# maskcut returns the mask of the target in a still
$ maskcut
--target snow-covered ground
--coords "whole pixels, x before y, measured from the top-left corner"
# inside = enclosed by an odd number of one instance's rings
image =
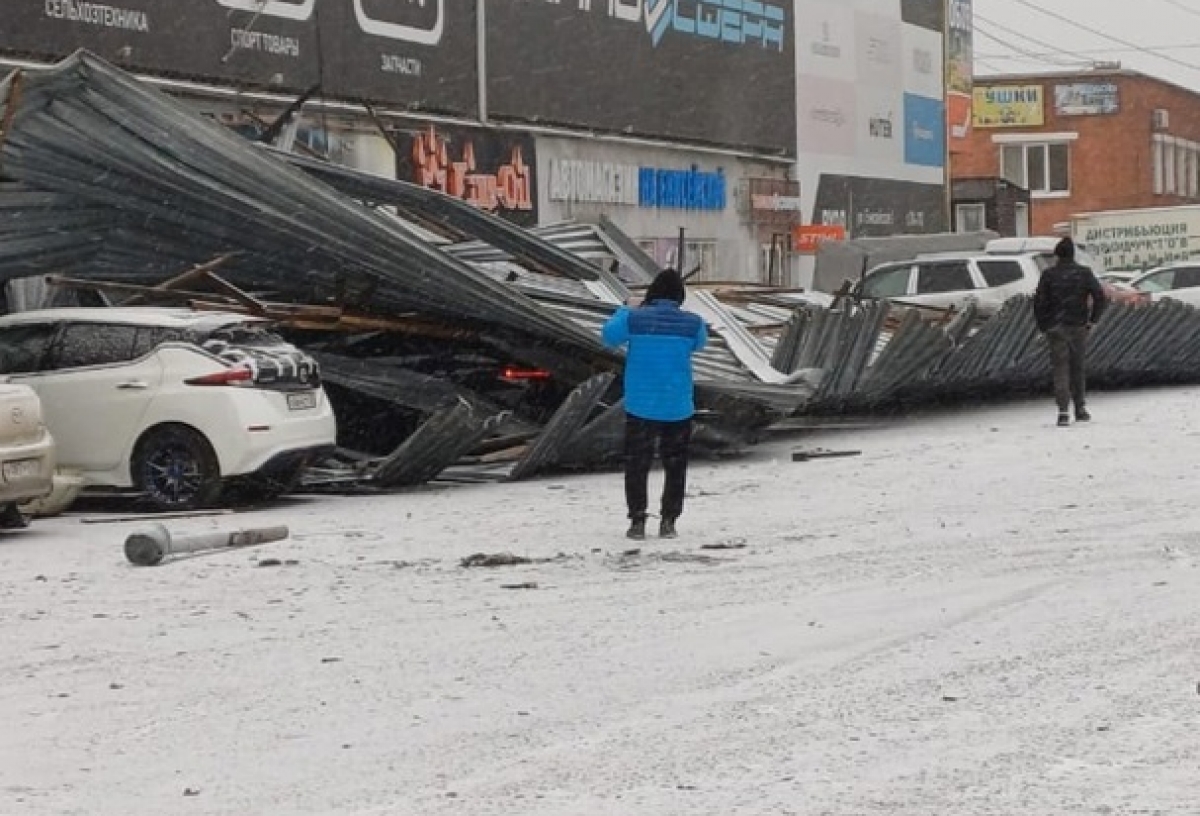
[[[332,815],[727,816],[731,814],[937,815],[1188,814],[1200,812],[1200,471],[1200,389],[1097,395],[1092,425],[1056,430],[1048,400],[923,417],[881,428],[777,439],[737,461],[695,463],[680,540],[647,540],[637,554],[626,553],[620,476],[612,474],[426,490],[383,498],[308,498],[262,512],[172,523],[182,531],[286,522],[294,534],[287,542],[135,569],[121,547],[133,524],[84,524],[77,514],[0,538],[0,814],[11,816]],[[501,551],[536,559],[526,566],[464,569],[464,556]],[[792,462],[792,448],[861,448],[860,457]]]

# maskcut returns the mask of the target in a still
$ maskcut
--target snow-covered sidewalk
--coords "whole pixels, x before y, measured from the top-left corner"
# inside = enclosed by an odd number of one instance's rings
[[[1186,814],[1200,809],[1200,524],[1192,499],[1200,485],[1200,389],[1097,395],[1092,425],[1056,430],[1048,400],[917,418],[883,428],[779,439],[738,461],[695,463],[678,541],[649,540],[628,554],[619,474],[434,489],[381,498],[305,498],[262,512],[171,523],[179,531],[287,522],[294,536],[278,544],[135,569],[121,550],[131,524],[83,525],[76,514],[0,539],[0,814],[7,816],[319,815],[724,816],[731,814],[927,815]],[[461,568],[464,556],[500,551],[531,558],[527,566]],[[861,448],[860,457],[792,462],[792,448]]]

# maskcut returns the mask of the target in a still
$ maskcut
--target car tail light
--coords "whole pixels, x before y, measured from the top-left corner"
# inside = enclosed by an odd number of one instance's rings
[[[249,367],[240,366],[230,368],[210,374],[185,380],[187,385],[208,386],[239,385],[252,382],[254,377],[253,371]]]
[[[551,376],[551,372],[543,369],[527,369],[510,366],[504,369],[500,379],[509,382],[536,381],[550,380]]]

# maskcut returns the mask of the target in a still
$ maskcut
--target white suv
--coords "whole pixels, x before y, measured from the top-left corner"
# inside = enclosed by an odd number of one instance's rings
[[[85,488],[136,489],[155,509],[185,509],[213,504],[228,484],[245,484],[260,494],[277,495],[292,488],[313,457],[335,445],[336,425],[333,411],[321,386],[317,363],[270,331],[268,323],[236,314],[194,312],[178,308],[63,308],[0,316],[0,378],[30,386],[40,396],[46,422],[55,439],[59,466],[80,473]]]
[[[946,253],[922,255],[912,260],[884,264],[869,271],[855,289],[855,295],[861,299],[889,299],[899,304],[929,308],[961,310],[974,303],[981,315],[995,314],[1007,300],[1016,295],[1035,292],[1042,268],[1034,251],[1010,255],[994,255],[983,253]]]

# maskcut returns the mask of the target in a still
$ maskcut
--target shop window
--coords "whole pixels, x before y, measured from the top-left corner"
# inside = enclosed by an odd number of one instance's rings
[[[677,238],[661,238],[659,239],[640,239],[637,243],[649,256],[653,258],[660,268],[672,267],[678,269],[686,275],[700,268],[691,280],[716,280],[719,275],[717,245],[715,241],[685,241],[684,268],[680,269]]]
[[[1001,175],[1007,180],[1036,194],[1049,195],[1070,194],[1070,146],[1065,141],[1052,143],[1006,144],[1001,146]]]
[[[962,203],[955,206],[955,223],[957,232],[962,233],[980,232],[986,230],[986,205],[982,203]]]

